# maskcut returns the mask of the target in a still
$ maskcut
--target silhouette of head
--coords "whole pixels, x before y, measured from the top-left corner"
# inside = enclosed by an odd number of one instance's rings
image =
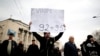
[[[14,35],[15,34],[11,33],[7,35],[9,36],[9,40],[12,40],[14,36]]]
[[[87,41],[91,41],[89,42],[93,41],[94,41],[94,40],[92,35],[88,35],[87,37]]]
[[[50,38],[50,32],[44,32],[44,37],[46,38]]]
[[[35,44],[35,40],[32,40],[32,44]]]

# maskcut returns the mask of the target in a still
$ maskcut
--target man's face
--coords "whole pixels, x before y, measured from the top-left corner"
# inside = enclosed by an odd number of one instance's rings
[[[12,40],[13,39],[13,35],[9,35],[9,40]]]
[[[94,41],[94,40],[93,36],[91,39],[90,37],[90,41]]]
[[[74,43],[74,37],[71,36],[69,39],[70,42],[73,43]]]
[[[32,41],[32,44],[35,44],[35,41]]]
[[[50,36],[50,32],[45,32],[44,35],[45,38],[49,38]]]
[[[22,44],[22,41],[18,42],[21,44]]]

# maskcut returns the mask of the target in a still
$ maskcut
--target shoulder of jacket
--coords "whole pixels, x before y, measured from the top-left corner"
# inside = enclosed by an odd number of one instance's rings
[[[14,40],[11,41],[16,42]]]
[[[55,38],[54,37],[50,37],[51,40],[55,40]]]
[[[5,40],[2,42],[7,42],[9,40]]]
[[[29,47],[33,45],[31,44],[30,44]]]
[[[71,43],[67,42],[66,41],[65,45],[69,45]]]

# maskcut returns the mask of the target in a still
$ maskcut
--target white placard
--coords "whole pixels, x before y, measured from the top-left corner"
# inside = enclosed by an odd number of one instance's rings
[[[32,22],[30,30],[32,32],[63,32],[64,30],[64,25],[63,27],[64,21],[64,10],[51,9],[41,8],[32,8],[31,11],[31,18]]]

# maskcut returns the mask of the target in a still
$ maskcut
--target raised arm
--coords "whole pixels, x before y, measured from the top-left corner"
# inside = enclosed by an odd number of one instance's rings
[[[59,38],[60,40],[60,38],[63,34],[63,32],[61,32],[54,38],[56,42]]]
[[[35,32],[31,32],[34,34],[32,35],[36,37],[35,38],[39,41],[41,41],[42,37],[38,34]]]

